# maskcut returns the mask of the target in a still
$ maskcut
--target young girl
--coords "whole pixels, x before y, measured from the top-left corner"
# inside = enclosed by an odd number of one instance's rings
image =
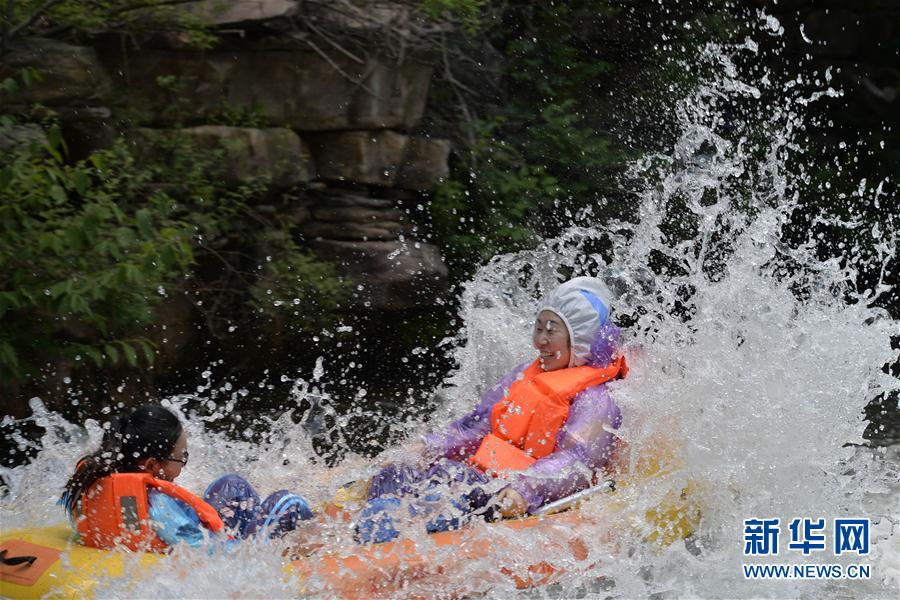
[[[368,503],[357,522],[358,537],[363,541],[385,541],[397,536],[390,515],[400,507],[400,496],[414,497],[412,512],[432,515],[425,527],[429,532],[455,528],[476,511],[491,517],[494,505],[503,517],[518,517],[534,511],[539,507],[590,486],[593,474],[606,466],[615,448],[614,430],[620,426],[621,414],[604,385],[628,374],[624,359],[616,356],[620,330],[609,321],[611,295],[604,283],[596,278],[578,277],[559,286],[543,302],[536,317],[532,340],[538,355],[535,361],[517,366],[483,397],[471,412],[450,425],[447,432],[427,436],[412,449],[423,458],[417,465],[391,464],[375,475],[368,489]],[[496,475],[504,476],[509,483],[493,497],[481,489]],[[428,504],[439,506],[440,491],[448,492],[452,505],[430,510]]]
[[[181,542],[197,548],[213,533],[245,538],[263,529],[271,536],[280,535],[295,528],[299,519],[310,519],[313,514],[302,497],[284,490],[274,493],[262,503],[250,484],[235,474],[223,476],[211,484],[202,499],[173,483],[188,462],[187,435],[176,415],[162,406],[141,406],[113,419],[105,433],[99,449],[80,460],[60,499],[75,527],[83,544],[99,548],[126,547],[130,549],[164,552]]]

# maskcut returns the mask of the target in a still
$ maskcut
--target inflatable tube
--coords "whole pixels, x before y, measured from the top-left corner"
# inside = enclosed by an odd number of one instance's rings
[[[293,561],[285,568],[302,582],[314,580],[332,595],[349,598],[383,596],[398,592],[418,581],[452,574],[455,565],[447,564],[445,555],[449,547],[455,560],[467,562],[486,559],[485,566],[497,566],[497,559],[507,554],[509,535],[526,529],[557,536],[560,529],[575,532],[590,523],[575,510],[546,517],[538,517],[477,526],[428,536],[429,543],[425,544],[406,539],[372,546],[346,546]],[[0,564],[0,596],[13,599],[28,598],[73,598],[90,597],[98,579],[121,577],[125,571],[126,561],[138,561],[141,571],[160,559],[158,554],[96,549],[79,545],[67,524],[54,526],[18,531],[0,536],[0,552],[5,551],[4,559],[18,564]],[[520,589],[547,583],[564,573],[564,569],[546,562],[536,561],[532,564],[501,565],[499,575],[513,580]],[[576,535],[562,543],[568,550],[566,558],[578,562],[587,560],[587,546]],[[305,583],[301,585],[300,593],[307,591]]]
[[[0,552],[2,556],[0,563],[0,597],[15,599],[51,597],[56,598],[80,598],[93,596],[93,589],[99,579],[120,577],[124,574],[126,563],[137,562],[141,568],[147,568],[161,558],[158,554],[111,551],[86,547],[79,544],[68,524],[63,523],[53,526],[0,534]]]
[[[330,597],[365,598],[404,595],[407,589],[418,596],[417,582],[445,595],[467,595],[468,590],[454,590],[460,581],[477,582],[489,592],[491,585],[524,588],[556,582],[566,571],[589,572],[595,566],[588,549],[595,541],[614,541],[625,527],[648,544],[663,547],[692,536],[700,521],[699,497],[702,487],[692,482],[670,489],[653,508],[635,517],[621,492],[648,480],[666,477],[681,465],[673,446],[656,442],[654,452],[639,456],[630,469],[624,460],[622,471],[630,475],[617,480],[618,492],[594,494],[563,512],[491,523],[475,522],[460,530],[431,534],[417,541],[403,538],[377,545],[348,544],[320,550],[285,564],[286,575],[300,582],[299,594],[322,592]],[[67,524],[0,534],[0,596],[7,598],[78,597],[92,596],[97,580],[122,577],[128,564],[144,570],[161,558],[157,554],[95,549],[78,544]],[[348,522],[353,516],[331,504],[323,512],[331,519]],[[527,532],[528,545],[522,544],[516,534]],[[631,514],[631,518],[622,520],[622,514]]]
[[[576,565],[580,572],[590,567],[587,543],[580,537],[579,532],[590,531],[593,537],[598,533],[598,523],[577,511],[568,511],[553,515],[479,524],[457,530],[428,535],[425,540],[399,539],[381,544],[339,548],[317,553],[293,562],[292,567],[305,584],[301,592],[327,590],[328,594],[343,598],[391,597],[402,593],[419,582],[427,582],[430,590],[440,589],[442,580],[455,583],[476,580],[483,586],[507,582],[520,589],[552,583],[567,571],[564,565]],[[539,553],[533,548],[524,552],[516,540],[516,534],[527,530],[531,539],[553,540],[554,548],[542,547]],[[442,589],[451,596],[466,595],[467,590]],[[541,558],[551,554],[559,560],[553,562]]]
[[[638,522],[624,523],[622,517],[629,507],[614,493],[599,493],[583,500],[585,511],[576,506],[562,512],[491,523],[476,523],[459,530],[428,535],[424,541],[400,538],[386,543],[364,546],[347,546],[314,553],[293,562],[292,567],[303,583],[301,592],[322,592],[341,598],[393,597],[407,590],[415,597],[439,591],[454,597],[487,592],[495,585],[523,589],[554,583],[569,571],[582,573],[594,570],[597,562],[590,557],[589,548],[598,542],[614,543],[626,528],[638,539],[642,537],[647,544],[661,548],[690,537],[699,525],[700,514],[691,485],[683,489],[670,491],[653,509],[646,511]],[[461,581],[477,581],[482,588],[475,590],[457,590],[452,587]],[[516,533],[527,533],[528,544],[523,546]],[[427,584],[427,590],[415,589],[419,582]],[[440,580],[446,580],[451,587],[440,588]],[[338,511],[330,511],[332,517],[340,518]]]
[[[409,587],[426,580],[437,586],[442,579],[460,580],[455,576],[466,569],[467,580],[472,581],[474,564],[482,570],[477,576],[481,585],[511,583],[520,589],[553,583],[569,570],[587,571],[596,565],[589,559],[587,534],[594,543],[598,536],[614,539],[614,532],[605,527],[621,508],[616,499],[601,493],[604,509],[590,516],[578,509],[553,514],[491,523],[478,523],[460,530],[431,534],[425,542],[402,539],[375,545],[348,545],[318,552],[291,562],[284,568],[300,582],[299,593],[326,589],[329,596],[348,598],[367,598],[400,594]],[[0,536],[0,547],[5,562],[18,563],[0,565],[0,596],[13,599],[50,597],[55,598],[91,597],[97,579],[122,577],[126,563],[139,563],[138,569],[145,569],[161,558],[158,554],[96,549],[79,545],[67,524],[17,531]],[[667,545],[692,533],[699,517],[686,510],[680,495],[675,495],[671,506],[656,508],[645,516],[653,530],[646,540]],[[541,552],[523,552],[516,540],[516,534],[527,531],[529,540],[542,539]]]

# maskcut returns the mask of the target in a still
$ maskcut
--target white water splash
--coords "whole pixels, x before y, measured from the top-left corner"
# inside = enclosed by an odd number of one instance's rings
[[[540,296],[559,282],[562,273],[598,272],[620,293],[613,312],[635,319],[626,336],[631,375],[610,387],[625,416],[621,433],[634,454],[665,441],[677,457],[670,470],[639,486],[618,491],[615,502],[602,498],[581,509],[599,524],[580,526],[578,533],[587,544],[588,560],[574,562],[561,540],[573,532],[559,528],[549,533],[508,532],[485,528],[483,536],[510,543],[504,565],[527,565],[535,552],[568,570],[561,580],[536,592],[558,598],[592,593],[605,597],[895,597],[900,580],[896,559],[900,552],[896,449],[862,448],[863,407],[877,396],[899,389],[881,367],[898,359],[889,338],[898,333],[897,323],[871,304],[878,292],[856,291],[856,265],[849,261],[818,259],[811,244],[788,244],[782,233],[798,203],[796,187],[803,177],[785,171],[804,117],[800,109],[828,89],[809,96],[783,94],[773,106],[760,100],[773,84],[741,81],[731,53],[757,51],[752,41],[741,48],[708,47],[701,59],[715,74],[676,108],[682,132],[670,153],[645,157],[629,173],[638,193],[640,222],[576,227],[532,251],[497,257],[466,286],[461,307],[466,343],[456,351],[460,367],[440,393],[446,400],[429,425],[437,428],[469,410],[480,393],[514,365],[534,356],[527,335]],[[310,432],[333,420],[335,440],[342,443],[341,420],[324,391],[298,379],[291,397],[313,405],[295,425],[291,412],[267,423],[264,442],[235,441],[210,429],[216,421],[232,417],[233,392],[216,396],[208,388],[167,402],[188,421],[192,462],[179,482],[198,491],[222,472],[240,472],[266,493],[282,487],[299,491],[317,505],[342,483],[371,473],[373,463],[355,455],[331,470],[314,461]],[[803,517],[865,516],[873,519],[872,579],[865,581],[746,581],[742,575],[742,519],[775,516],[784,522]],[[327,582],[285,579],[277,546],[265,551],[248,543],[232,555],[201,556],[179,551],[146,573],[134,565],[123,578],[102,581],[97,595],[186,596],[253,596],[332,595]],[[2,471],[12,492],[1,502],[4,527],[35,526],[62,519],[54,501],[76,459],[100,440],[100,425],[89,421],[86,432],[33,403],[34,422],[48,430],[37,458],[31,464]],[[492,562],[459,561],[453,548],[438,548],[417,528],[405,532],[448,567],[444,573],[410,583],[403,595],[512,595],[517,590]],[[645,540],[652,529],[644,516],[668,495],[688,488],[703,517],[693,539],[663,547]],[[763,143],[738,133],[722,135],[724,101],[753,102]],[[805,558],[788,552],[785,527],[779,562],[847,562],[847,557]],[[885,265],[896,247],[896,232],[878,230],[876,244]],[[346,526],[335,525],[327,533],[341,552],[353,553]],[[586,250],[598,239],[612,242],[613,252],[606,258]],[[847,202],[887,201],[863,183],[861,193]],[[185,408],[199,401],[211,402],[212,416],[200,417]],[[327,375],[319,364],[311,379],[316,384]],[[770,19],[766,25],[776,33],[781,25]],[[185,563],[191,566],[191,578],[183,577]]]

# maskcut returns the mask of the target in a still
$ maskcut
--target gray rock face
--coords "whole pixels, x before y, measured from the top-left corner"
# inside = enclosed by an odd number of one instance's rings
[[[277,31],[296,29],[290,19],[302,19],[314,22],[319,30],[343,32],[375,39],[389,29],[394,37],[408,36],[409,21],[415,17],[408,3],[387,1],[367,2],[344,2],[336,0],[312,3],[301,0],[202,0],[186,4],[184,9],[215,25],[231,27],[244,27],[255,30],[266,29]]]
[[[391,131],[351,131],[312,135],[308,138],[316,161],[318,177],[325,180],[342,181],[389,186],[393,184],[398,170],[403,162],[409,140],[407,136]]]
[[[180,129],[138,129],[133,132],[132,142],[140,155],[153,154],[162,142],[175,139],[201,150],[222,150],[231,166],[226,173],[227,182],[234,185],[259,177],[268,178],[274,188],[284,188],[309,181],[311,173],[309,153],[299,136],[288,128],[268,128],[262,129],[220,126],[199,126]]]
[[[449,177],[449,170],[448,161],[451,148],[449,141],[445,140],[422,138],[411,138],[404,162],[398,173],[395,185],[401,188],[420,191],[432,191],[436,185]]]
[[[436,247],[411,239],[416,232],[391,200],[378,196],[419,193],[432,190],[448,173],[449,142],[407,135],[422,119],[433,67],[408,58],[403,62],[373,52],[362,61],[328,48],[315,50],[291,19],[306,18],[330,31],[342,30],[363,40],[388,28],[399,32],[412,15],[408,6],[388,1],[364,6],[316,4],[303,7],[302,2],[289,0],[205,0],[186,7],[230,31],[252,32],[245,38],[224,36],[222,44],[209,52],[191,49],[173,32],[123,56],[107,46],[100,64],[94,50],[46,40],[24,40],[9,54],[0,72],[11,73],[29,65],[45,75],[23,98],[22,103],[43,102],[65,116],[69,135],[77,129],[86,149],[109,145],[108,132],[122,116],[148,126],[126,132],[139,159],[161,158],[177,143],[222,155],[224,184],[237,185],[264,176],[276,190],[305,184],[302,197],[289,204],[270,202],[276,195],[261,198],[255,208],[289,224],[303,246],[338,264],[341,270],[364,286],[355,299],[354,310],[389,311],[417,308],[431,303],[447,284],[447,269]],[[10,147],[35,139],[38,132],[14,131],[0,141]]]
[[[309,221],[300,227],[300,231],[306,239],[325,239],[347,241],[384,241],[397,240],[410,229],[404,222],[403,212],[394,208],[392,201],[349,194],[327,194],[319,197],[318,202],[311,208]]]
[[[191,2],[184,9],[202,18],[206,22],[216,25],[237,25],[251,22],[290,18],[297,14],[299,3],[295,0],[204,0],[196,2]]]
[[[312,210],[312,217],[317,220],[331,222],[344,222],[369,223],[381,220],[398,221],[402,218],[402,214],[399,210],[391,209],[380,209],[360,207],[339,207],[335,208],[317,208]]]
[[[309,244],[319,257],[339,264],[351,277],[355,277],[362,289],[357,292],[356,299],[362,308],[369,310],[396,311],[407,310],[431,304],[446,287],[448,272],[437,248],[429,244],[410,241],[356,241],[316,240]]]
[[[29,87],[22,87],[17,96],[11,102],[18,104],[39,103],[54,106],[76,100],[86,103],[102,98],[110,91],[110,81],[93,48],[67,44],[59,41],[41,38],[25,38],[13,42],[8,52],[0,63],[0,80],[17,74],[28,66],[38,71],[40,78]]]
[[[218,50],[206,52],[164,49],[145,49],[110,65],[110,72],[121,74],[116,81],[117,86],[131,96],[142,98],[146,122],[160,124],[206,120],[222,109],[251,112],[272,125],[285,126],[301,131],[400,128],[412,128],[419,122],[423,114],[432,70],[430,66],[417,63],[398,64],[373,56],[362,65],[343,55],[336,55],[327,60],[313,52],[297,50],[274,50],[249,45],[235,50]],[[159,77],[166,77],[170,83],[165,89],[158,84]]]
[[[324,4],[318,9],[313,11],[314,17],[329,28],[336,28],[343,31],[350,31],[363,35],[382,31],[386,28],[390,28],[395,35],[402,36],[406,34],[409,21],[413,17],[409,6],[399,2],[381,1],[357,6],[350,2],[344,3],[335,2],[330,5]]]
[[[449,175],[448,161],[450,146],[448,141],[423,138],[412,138],[389,130],[379,131],[352,131],[312,134],[308,136],[315,159],[318,177],[327,181],[350,182],[425,191],[432,190],[438,183]]]
[[[360,194],[343,191],[326,191],[316,195],[316,200],[319,206],[324,207],[359,207],[379,209],[391,209],[394,205],[393,200],[360,195]]]
[[[307,239],[326,239],[347,241],[351,240],[366,241],[382,241],[397,240],[399,235],[407,229],[402,223],[389,221],[376,221],[371,224],[367,223],[349,222],[344,223],[334,222],[312,221],[301,226],[300,230]]]
[[[448,271],[436,247],[408,237],[412,229],[406,221],[403,211],[396,209],[391,200],[367,197],[351,193],[332,192],[316,195],[310,210],[310,220],[300,225],[299,229],[304,239],[303,244],[313,249],[320,258],[336,263],[341,270],[363,286],[353,297],[355,309],[369,311],[391,311],[418,308],[433,302],[437,295],[446,288]]]

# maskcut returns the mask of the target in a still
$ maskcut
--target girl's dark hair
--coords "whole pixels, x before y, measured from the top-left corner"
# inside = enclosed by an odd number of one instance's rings
[[[148,458],[164,459],[170,456],[183,430],[181,423],[176,415],[164,407],[145,405],[123,415],[118,416],[111,421],[98,450],[80,460],[75,472],[67,483],[60,499],[68,514],[72,513],[86,490],[99,479],[114,473],[139,471],[138,462]]]

